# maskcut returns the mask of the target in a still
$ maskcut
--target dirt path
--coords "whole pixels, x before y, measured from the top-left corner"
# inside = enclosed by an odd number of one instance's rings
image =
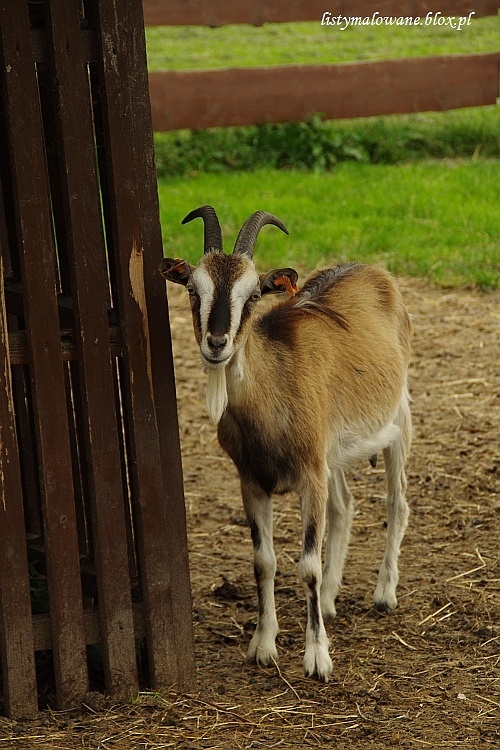
[[[302,678],[305,615],[304,601],[296,573],[300,534],[299,508],[295,496],[276,499],[275,539],[278,564],[276,601],[281,628],[279,668],[264,670],[245,664],[244,656],[257,616],[249,535],[243,517],[235,469],[219,448],[204,408],[204,385],[186,299],[181,289],[173,288],[170,294],[188,519],[199,691],[191,696],[145,695],[132,707],[96,706],[85,715],[44,715],[43,722],[14,725],[0,719],[0,747],[17,748],[207,748],[377,748],[458,748],[482,750],[500,746],[500,335],[500,294],[431,290],[418,281],[403,280],[402,287],[415,324],[414,354],[411,372],[415,441],[409,469],[409,497],[412,513],[401,556],[398,610],[391,617],[376,615],[370,606],[384,543],[383,468],[362,470],[348,480],[356,500],[356,513],[337,619],[330,626],[335,674],[327,686]]]
[[[333,646],[334,678],[327,687],[303,680],[301,666],[305,619],[303,598],[295,571],[300,549],[300,519],[297,499],[292,496],[276,500],[277,603],[281,629],[280,670],[264,671],[243,663],[256,615],[250,544],[244,523],[235,471],[220,449],[204,413],[203,381],[184,294],[171,293],[171,314],[174,339],[192,559],[192,576],[200,684],[204,698],[241,716],[241,724],[207,709],[206,725],[213,723],[218,743],[206,747],[319,746],[335,740],[335,748],[352,747],[452,747],[483,748],[500,742],[500,429],[500,296],[463,291],[446,292],[427,288],[420,281],[403,281],[405,298],[414,320],[414,353],[411,373],[415,442],[409,469],[409,499],[413,510],[402,553],[398,611],[391,617],[375,616],[370,606],[384,544],[383,469],[364,470],[349,480],[356,499],[356,514],[337,618],[329,630]]]

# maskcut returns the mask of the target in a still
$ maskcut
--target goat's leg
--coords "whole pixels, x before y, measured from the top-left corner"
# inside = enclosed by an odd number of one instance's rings
[[[273,546],[273,533],[272,502],[270,497],[260,489],[252,485],[242,482],[242,498],[252,537],[254,556],[254,570],[258,594],[258,617],[256,629],[249,645],[247,656],[249,660],[254,660],[261,665],[267,665],[277,658],[277,651],[275,643],[276,637],[279,631],[275,608],[274,591],[274,581],[276,569],[276,562]]]
[[[351,525],[353,513],[353,499],[342,470],[332,470],[328,488],[328,502],[327,506],[328,526],[325,548],[325,559],[321,589],[321,608],[324,619],[334,617],[336,613],[335,601],[341,586],[343,570],[349,542]]]
[[[396,588],[399,580],[398,561],[401,543],[407,526],[409,514],[409,507],[405,499],[406,486],[405,463],[411,440],[411,419],[407,396],[402,401],[396,422],[400,428],[400,432],[396,440],[384,450],[384,457],[387,481],[387,534],[385,554],[379,573],[377,586],[374,595],[374,604],[376,609],[387,612],[393,611],[397,607]]]
[[[324,625],[320,604],[320,594],[322,578],[321,559],[321,550],[325,527],[326,506],[328,494],[326,475],[326,470],[324,481],[307,482],[305,488],[300,492],[301,498],[302,522],[303,530],[302,551],[298,572],[306,593],[307,611],[306,645],[304,659],[304,669],[306,676],[316,676],[327,683],[331,674],[333,666],[329,653],[329,644]]]

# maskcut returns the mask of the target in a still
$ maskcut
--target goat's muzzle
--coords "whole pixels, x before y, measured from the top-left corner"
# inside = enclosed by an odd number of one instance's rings
[[[228,342],[228,338],[227,334],[217,335],[208,334],[200,349],[204,363],[210,368],[215,368],[226,365],[232,354],[232,350],[228,353],[226,349]]]

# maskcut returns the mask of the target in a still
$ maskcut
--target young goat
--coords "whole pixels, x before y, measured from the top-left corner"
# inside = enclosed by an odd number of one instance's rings
[[[273,224],[288,233],[281,220],[263,210],[252,214],[241,228],[232,255],[224,255],[219,221],[213,207],[204,206],[188,214],[183,223],[200,216],[204,221],[204,254],[196,268],[182,260],[165,258],[159,268],[164,278],[186,286],[190,296],[194,329],[208,377],[206,396],[209,415],[218,425],[218,440],[238,468],[243,502],[251,532],[259,604],[257,626],[248,650],[248,657],[265,666],[277,658],[275,641],[278,631],[274,600],[275,558],[272,537],[272,495],[296,490],[300,496],[302,519],[302,551],[298,570],[307,598],[307,621],[304,672],[327,682],[333,669],[323,618],[335,616],[335,599],[339,591],[352,518],[352,499],[343,471],[383,450],[387,479],[387,543],[374,597],[375,608],[388,612],[395,608],[399,552],[409,513],[405,497],[406,480],[404,470],[411,439],[411,423],[407,385],[411,324],[394,279],[381,268],[347,263],[314,274],[297,294],[297,272],[287,267],[259,276],[251,259],[257,236],[264,224]],[[292,296],[260,317],[255,314],[256,303],[265,294],[287,290]],[[322,571],[321,548],[327,526],[324,567]]]

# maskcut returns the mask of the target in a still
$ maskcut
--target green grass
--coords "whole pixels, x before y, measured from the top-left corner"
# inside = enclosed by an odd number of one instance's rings
[[[342,32],[336,27],[321,26],[319,22],[269,24],[259,27],[230,25],[219,28],[193,27],[151,27],[147,29],[148,64],[151,70],[166,69],[188,69],[297,64],[301,63],[316,64],[446,54],[467,54],[498,50],[498,17],[473,19],[471,25],[458,31],[447,26],[397,27],[352,27]]]
[[[485,160],[446,162],[423,162],[399,166],[344,163],[331,173],[314,173],[306,171],[262,169],[247,173],[199,174],[188,179],[159,180],[159,189],[165,254],[197,262],[202,248],[202,221],[180,227],[180,220],[193,208],[206,202],[214,205],[221,219],[227,251],[231,249],[241,223],[253,210],[266,209],[278,215],[288,226],[290,238],[271,227],[263,229],[259,238],[255,259],[260,269],[289,265],[308,269],[345,260],[381,263],[397,274],[415,275],[444,286],[470,285],[485,289],[497,288],[500,282],[500,180],[497,162]]]

